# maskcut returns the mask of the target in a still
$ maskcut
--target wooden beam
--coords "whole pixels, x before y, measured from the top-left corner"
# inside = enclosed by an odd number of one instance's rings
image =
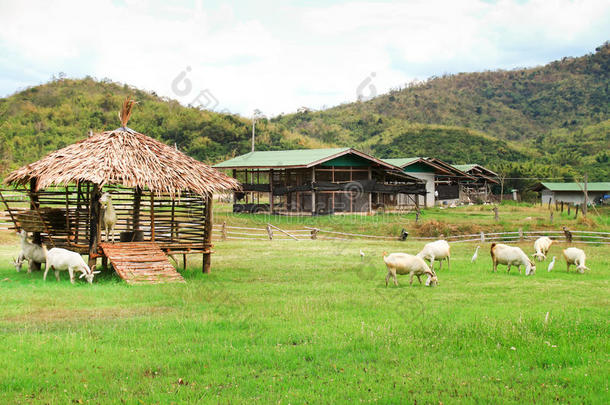
[[[312,186],[312,189],[311,194],[312,192],[311,204],[311,209],[312,215],[315,215],[316,213],[316,195],[315,191]],[[315,167],[312,167],[312,185],[315,183]]]
[[[98,245],[101,231],[100,222],[100,205],[99,201],[101,196],[101,189],[98,184],[94,184],[91,191],[90,202],[89,229],[89,255],[88,264],[91,269],[95,267],[98,254]]]
[[[37,179],[33,177],[30,181],[30,209],[35,210],[39,209],[39,203],[38,194],[36,190],[37,186]],[[40,232],[34,232],[32,238],[32,242],[40,246],[42,245],[42,240]],[[33,261],[29,261],[29,269],[33,271],[41,271],[41,264]]]
[[[270,188],[269,195],[270,209],[270,213],[273,214],[274,208],[273,186],[273,169],[270,169],[269,174],[269,184]]]
[[[203,254],[203,262],[202,269],[203,273],[208,274],[211,272],[211,257],[212,235],[213,226],[212,207],[212,195],[210,195],[205,197],[205,208],[204,213],[205,217],[204,234],[204,238],[203,242],[206,253]]]
[[[135,231],[139,230],[140,224],[140,209],[142,193],[142,189],[140,187],[136,187],[134,191],[133,208],[133,214],[132,218],[134,235],[134,241],[135,239]]]

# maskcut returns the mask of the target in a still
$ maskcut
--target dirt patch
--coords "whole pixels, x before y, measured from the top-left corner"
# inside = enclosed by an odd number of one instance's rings
[[[10,316],[0,318],[0,320],[8,322],[67,322],[87,320],[94,320],[115,319],[139,317],[163,313],[175,312],[175,308],[169,307],[148,307],[122,308],[112,307],[110,308],[84,309],[41,308],[26,313]]]
[[[454,235],[473,234],[488,230],[474,223],[454,224],[436,220],[430,220],[417,224],[415,228],[416,230],[417,236],[428,237],[438,237],[442,235],[446,237]]]

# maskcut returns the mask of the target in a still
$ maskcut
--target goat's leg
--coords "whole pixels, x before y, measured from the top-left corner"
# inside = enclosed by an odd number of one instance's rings
[[[411,286],[413,282],[413,278],[414,274],[412,271],[410,274],[410,284]]]
[[[69,266],[68,269],[71,284],[74,284],[74,268],[71,266]]]
[[[570,265],[571,264],[566,262],[567,266],[566,271],[569,272]]]
[[[447,256],[447,269],[450,270],[450,256]]]
[[[115,241],[115,227],[114,223],[111,227],[111,243],[114,243]]]
[[[60,274],[59,270],[55,269],[54,274],[55,272],[56,281],[58,281],[59,283],[60,279]]]
[[[47,265],[46,267],[45,265],[45,271],[43,275],[43,281],[46,281],[47,274],[50,268],[51,267]]]
[[[422,284],[421,280],[420,275],[416,275],[418,280],[420,284]]]
[[[388,283],[391,273],[389,270],[385,278],[386,289],[388,287]]]
[[[494,273],[497,272],[497,260],[495,260],[495,258],[492,260],[493,264],[493,271]]]
[[[398,286],[396,272],[395,268],[394,270],[393,268],[392,273],[393,279],[395,286]]]

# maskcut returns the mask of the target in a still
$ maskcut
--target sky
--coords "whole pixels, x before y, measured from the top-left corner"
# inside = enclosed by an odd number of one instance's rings
[[[563,0],[499,1],[467,0],[441,1],[430,0],[396,1],[270,1],[266,0],[246,1],[147,1],[143,0],[53,1],[0,0],[0,96],[4,97],[25,88],[47,82],[62,73],[71,78],[93,77],[127,84],[198,107],[250,116],[256,108],[269,117],[303,108],[320,109],[381,94],[416,80],[453,73],[537,66],[568,56],[583,56],[610,39],[610,0],[571,1]]]

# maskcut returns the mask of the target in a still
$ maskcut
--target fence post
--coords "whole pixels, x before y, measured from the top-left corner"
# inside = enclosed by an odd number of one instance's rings
[[[564,209],[564,203],[565,202],[561,201],[561,213],[563,213]]]
[[[273,238],[273,231],[270,225],[268,224],[267,223],[266,229],[268,234],[269,240],[272,240]]]
[[[571,206],[568,202],[567,206],[567,210],[568,216],[570,215],[571,211]]]
[[[314,228],[315,229],[311,229],[311,239],[313,240],[317,239],[317,237],[318,229]]]
[[[576,208],[575,219],[577,219],[580,206],[581,205],[575,205]]]
[[[497,206],[494,206],[493,210],[494,212],[494,219],[497,223],[499,220],[499,211]]]
[[[222,236],[222,241],[227,240],[227,232],[226,221],[223,221],[222,226],[221,234]]]
[[[519,240],[522,241],[523,241],[524,238],[523,229],[521,228],[518,229],[519,235]]]
[[[554,214],[554,213],[552,210],[550,213],[550,224],[553,224]]]
[[[481,231],[480,234],[480,239],[481,243],[485,243],[485,236],[484,232]]]

